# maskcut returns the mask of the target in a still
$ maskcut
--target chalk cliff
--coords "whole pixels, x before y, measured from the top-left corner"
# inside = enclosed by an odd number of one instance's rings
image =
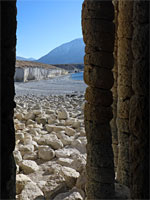
[[[68,74],[68,71],[51,65],[43,64],[34,62],[22,61],[16,61],[16,69],[14,79],[17,82],[26,82],[32,80],[38,80],[50,78],[57,76]]]

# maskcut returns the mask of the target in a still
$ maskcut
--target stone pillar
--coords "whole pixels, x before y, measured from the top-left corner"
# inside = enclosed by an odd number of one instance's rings
[[[117,178],[119,182],[127,186],[129,186],[129,165],[130,167],[129,160],[129,137],[130,133],[129,128],[129,106],[130,98],[132,95],[131,79],[132,67],[132,52],[131,48],[132,30],[133,32],[132,23],[133,5],[133,1],[131,1],[119,0],[119,4],[118,7],[119,11],[118,16],[118,56],[117,54],[118,62],[117,60],[118,68],[118,85],[117,89],[118,93],[117,112],[117,117],[118,139],[118,151],[119,149],[118,156]]]
[[[118,25],[118,0],[113,0],[113,2],[115,13],[114,24],[115,22],[115,35],[114,52],[114,66],[112,70],[113,72],[114,79],[114,83],[111,92],[112,90],[113,98],[113,102],[112,106],[113,110],[113,118],[110,123],[111,124],[112,140],[112,144],[114,156],[114,160],[115,172],[117,171],[118,157],[118,133],[116,121],[117,117],[117,103],[118,99],[117,88],[117,80],[118,74],[117,59],[117,55],[118,45],[117,47],[118,41],[117,33]]]
[[[131,174],[131,180],[130,184],[131,196],[132,199],[150,199],[149,192],[149,1],[143,1],[135,0],[133,7],[133,31],[132,46],[133,58],[132,81],[132,87],[134,94],[130,101],[130,105],[129,126],[131,135],[130,138],[130,144]]]
[[[15,195],[16,191],[15,186],[16,168],[14,159],[13,155],[13,151],[15,146],[15,133],[13,121],[13,110],[15,106],[14,99],[14,93],[15,95],[14,86],[14,78],[15,66],[16,54],[15,56],[16,46],[16,0],[10,1],[0,1],[1,9],[1,65],[1,186],[0,199],[15,199]]]
[[[114,166],[113,159],[112,142],[112,138],[110,126],[110,121],[112,118],[112,110],[111,105],[113,100],[112,97],[111,89],[113,85],[113,75],[112,71],[113,65],[114,36],[115,29],[113,21],[114,15],[114,9],[111,1],[91,1],[85,0],[83,4],[82,11],[82,22],[83,38],[86,45],[85,50],[85,55],[84,62],[85,66],[84,73],[84,80],[88,87],[86,90],[85,98],[87,102],[85,104],[84,116],[85,120],[85,127],[87,138],[87,183],[86,187],[87,197],[88,200],[95,199],[112,199],[114,194]]]

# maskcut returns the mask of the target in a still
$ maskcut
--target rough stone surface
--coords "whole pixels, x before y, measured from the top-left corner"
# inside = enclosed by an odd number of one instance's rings
[[[85,104],[84,111],[85,128],[87,139],[87,161],[86,170],[87,180],[86,187],[87,199],[110,199],[114,197],[114,174],[113,155],[111,143],[112,139],[109,123],[113,116],[112,111],[111,105],[113,101],[112,96],[110,90],[112,87],[114,82],[112,69],[113,67],[113,59],[112,61],[114,46],[114,35],[115,27],[113,23],[114,12],[113,5],[111,1],[87,1],[85,0],[82,7],[82,27],[83,37],[85,44],[85,53],[86,53],[84,61],[85,65],[84,70],[84,80],[88,87],[86,91],[85,97],[87,101]],[[108,155],[106,156],[101,155],[105,152]],[[101,125],[103,126],[103,129],[100,129]],[[109,159],[105,158],[108,157]]]
[[[42,146],[39,146],[38,150],[38,154],[39,158],[43,159],[44,160],[52,160],[50,159],[54,158],[55,154],[55,151],[51,148],[50,147],[45,145],[40,145]]]
[[[34,172],[39,169],[39,168],[35,161],[27,160],[25,160],[20,163],[19,164],[20,168],[22,169],[25,174],[33,173]]]
[[[62,167],[60,174],[61,172],[61,174],[64,178],[68,187],[71,188],[74,186],[75,186],[77,178],[79,177],[79,173],[75,170],[69,167]]]

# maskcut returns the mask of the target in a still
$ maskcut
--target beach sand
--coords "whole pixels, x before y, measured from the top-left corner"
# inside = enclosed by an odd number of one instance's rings
[[[25,83],[19,82],[15,82],[15,88],[16,96],[29,95],[33,94],[34,95],[38,96],[43,95],[45,96],[50,95],[61,95],[75,93],[84,93],[87,86],[84,82],[83,80],[72,80],[70,77],[70,75],[64,75],[66,76],[57,77],[46,80],[34,81],[30,81]]]

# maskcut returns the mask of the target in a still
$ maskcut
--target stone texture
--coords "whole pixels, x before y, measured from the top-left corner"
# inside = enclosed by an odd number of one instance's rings
[[[20,168],[22,169],[25,174],[33,173],[34,172],[39,169],[39,168],[35,161],[29,160],[25,160],[20,163],[19,164]]]
[[[78,190],[74,189],[71,190],[71,191],[64,193],[62,193],[58,195],[53,199],[55,200],[83,200],[83,198],[79,192]]]
[[[54,158],[55,154],[55,151],[51,148],[49,146],[43,145],[41,146],[39,146],[38,150],[38,154],[39,158],[43,159],[44,160],[52,160],[50,159]]]
[[[28,182],[25,186],[21,193],[18,197],[18,200],[25,200],[38,199],[43,200],[45,199],[44,196],[43,192],[42,192],[36,184],[37,183],[32,182]]]
[[[114,174],[113,155],[111,143],[111,133],[109,123],[113,116],[111,107],[112,101],[112,96],[110,90],[114,84],[113,74],[111,70],[113,66],[113,59],[112,61],[114,46],[114,35],[115,27],[113,22],[114,12],[113,5],[111,1],[87,1],[85,0],[82,7],[82,27],[83,37],[85,44],[85,53],[86,53],[84,61],[85,65],[84,72],[84,79],[85,83],[89,86],[86,91],[85,97],[87,101],[84,108],[85,129],[87,137],[87,164],[86,168],[87,172],[87,180],[86,187],[87,199],[112,199],[114,196]],[[109,59],[105,59],[106,54],[108,54]],[[106,151],[107,156],[103,155]]]
[[[111,71],[107,69],[103,68],[99,68],[96,66],[89,65],[85,65],[84,70],[84,80],[86,84],[92,86],[92,87],[96,87],[102,89],[111,89],[111,88],[113,85],[113,75]]]
[[[133,5],[133,1],[125,1],[121,0],[118,4],[118,10],[119,8],[118,17],[118,32],[117,30],[118,40],[117,44],[118,46],[117,58],[118,68],[118,80],[117,78],[118,83],[117,90],[118,90],[117,113],[117,117],[118,141],[118,156],[117,175],[117,179],[120,183],[124,185],[129,186],[129,169],[130,164],[129,161],[129,138],[130,132],[128,124],[129,124],[129,111],[130,99],[132,95],[133,94],[131,85],[132,75],[132,65],[133,65],[132,61],[133,57],[132,52],[131,43],[133,27],[132,25]]]
[[[68,187],[73,188],[71,187],[75,186],[77,178],[79,177],[79,173],[75,170],[69,167],[64,167],[66,166],[62,167],[60,174],[61,172],[61,174],[64,178]]]
[[[27,176],[23,174],[17,174],[16,177],[16,194],[20,194],[24,188],[25,186],[28,182],[32,182],[32,180]]]

